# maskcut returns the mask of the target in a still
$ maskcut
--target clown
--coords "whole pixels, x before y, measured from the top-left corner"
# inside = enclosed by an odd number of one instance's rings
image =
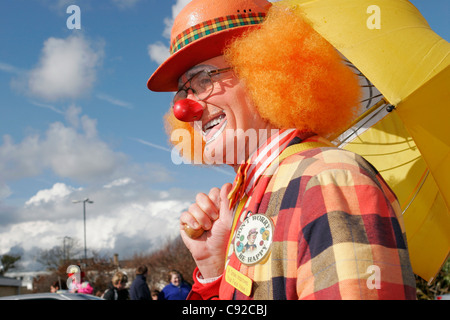
[[[197,264],[190,299],[415,299],[415,281],[410,264],[401,215],[396,197],[375,169],[359,155],[335,147],[327,139],[348,126],[357,113],[360,90],[355,74],[343,63],[340,54],[313,29],[297,7],[260,0],[236,0],[226,1],[192,0],[175,19],[171,39],[171,56],[153,73],[148,82],[148,89],[155,91],[175,91],[173,106],[165,118],[168,133],[181,128],[193,138],[185,139],[190,149],[184,156],[199,157],[207,164],[226,164],[235,168],[236,176],[234,182],[197,195],[195,202],[180,217],[181,236]],[[240,243],[235,234],[242,224],[253,228],[270,228],[270,236],[264,245],[264,251],[252,257],[252,262],[242,260],[235,249]],[[370,290],[366,284],[372,265],[380,267],[382,289]],[[201,149],[194,148],[195,136],[203,141]]]

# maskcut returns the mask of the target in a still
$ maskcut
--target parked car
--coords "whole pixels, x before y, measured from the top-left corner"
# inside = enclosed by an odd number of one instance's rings
[[[28,294],[0,297],[0,300],[105,300],[101,298],[93,295],[73,293],[37,293],[33,294]]]

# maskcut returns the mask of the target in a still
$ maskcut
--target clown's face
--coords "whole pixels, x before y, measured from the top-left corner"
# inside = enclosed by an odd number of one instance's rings
[[[266,140],[272,128],[270,123],[261,118],[248,94],[244,85],[231,71],[211,76],[215,86],[211,95],[204,100],[198,101],[204,108],[201,119],[190,124],[201,133],[206,144],[204,155],[207,161],[211,163],[225,163],[235,167],[244,161],[256,150],[257,146]],[[195,74],[203,70],[214,70],[230,67],[221,55],[193,67],[182,76],[179,81],[180,87]],[[187,98],[197,101],[197,99],[190,89]]]

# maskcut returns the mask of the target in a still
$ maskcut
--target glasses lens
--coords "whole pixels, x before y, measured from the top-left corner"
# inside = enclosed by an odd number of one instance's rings
[[[172,102],[172,106],[178,101],[186,98],[187,97],[187,93],[186,89],[180,89],[175,95]]]
[[[173,104],[180,100],[187,98],[188,90],[191,90],[195,96],[200,101],[207,98],[212,93],[214,85],[210,75],[208,71],[204,70],[196,74],[185,83],[184,87],[177,92],[173,100]]]
[[[189,86],[193,89],[194,93],[199,100],[203,100],[209,96],[213,88],[213,84],[210,76],[206,71],[202,71],[194,76],[191,80],[191,85]]]

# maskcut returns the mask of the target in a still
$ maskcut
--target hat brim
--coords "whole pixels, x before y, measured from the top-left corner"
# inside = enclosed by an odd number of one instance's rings
[[[178,91],[178,79],[188,70],[192,67],[204,61],[223,54],[224,49],[229,42],[243,34],[248,29],[257,27],[257,25],[248,25],[218,32],[203,38],[197,40],[187,45],[176,52],[172,55],[156,69],[147,82],[147,87],[152,91],[161,92]]]

